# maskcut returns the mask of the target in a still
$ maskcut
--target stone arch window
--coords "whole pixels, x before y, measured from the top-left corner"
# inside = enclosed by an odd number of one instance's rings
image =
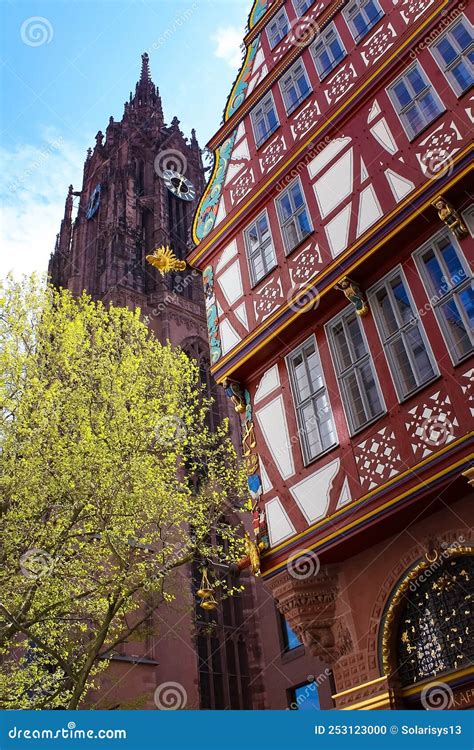
[[[474,556],[471,549],[463,549],[469,554],[447,554],[446,550],[433,554],[433,561],[428,560],[415,567],[398,588],[390,604],[386,614],[383,637],[384,670],[397,678],[403,688],[443,674],[466,668],[474,659],[474,629],[473,606]]]

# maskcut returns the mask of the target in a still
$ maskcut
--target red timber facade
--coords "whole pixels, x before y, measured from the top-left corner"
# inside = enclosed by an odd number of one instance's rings
[[[235,443],[239,443],[238,421],[230,403],[210,375],[204,297],[199,273],[186,271],[162,277],[145,259],[160,245],[170,245],[178,259],[186,256],[194,211],[205,184],[200,150],[194,130],[189,140],[184,135],[175,116],[169,125],[165,122],[160,95],[151,78],[149,57],[143,53],[140,79],[126,104],[122,120],[110,119],[105,135],[99,130],[94,149],[88,149],[81,190],[68,189],[64,216],[48,269],[52,283],[79,295],[84,289],[95,299],[143,311],[154,334],[162,341],[168,340],[199,361],[201,380],[215,400],[209,419],[212,426],[228,415],[234,420]],[[196,595],[201,578],[198,564],[178,571],[170,585],[176,594],[175,602],[151,611],[144,628],[137,631],[137,638],[114,649],[110,668],[103,674],[98,692],[90,698],[98,708],[132,708],[157,709],[153,694],[165,695],[167,686],[182,686],[188,709],[283,709],[293,702],[293,690],[321,674],[317,684],[321,707],[332,707],[330,673],[283,627],[273,601],[258,579],[250,579],[244,593],[221,602],[216,612],[204,612]],[[190,193],[180,194],[175,185],[188,184]],[[314,690],[308,689],[307,699],[314,699]]]
[[[209,144],[215,154],[214,171],[194,219],[195,248],[187,258],[204,276],[212,370],[240,413],[261,572],[282,614],[307,647],[334,670],[336,708],[429,708],[438,681],[444,708],[473,704],[472,629],[472,465],[473,300],[472,276],[474,205],[469,195],[470,139],[474,117],[472,65],[473,30],[466,4],[428,0],[257,1],[251,10],[244,63],[226,105],[223,124]]]

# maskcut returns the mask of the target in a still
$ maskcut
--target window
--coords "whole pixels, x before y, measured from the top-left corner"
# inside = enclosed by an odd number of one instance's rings
[[[289,691],[290,704],[290,708],[294,710],[320,710],[319,698],[317,684],[314,682],[308,682]]]
[[[317,37],[311,49],[317,72],[319,77],[321,81],[333,70],[344,57],[346,53],[338,32],[334,23],[332,23],[322,32]]]
[[[384,14],[381,8],[378,0],[354,0],[342,11],[345,17],[355,41],[357,42],[362,39]]]
[[[288,624],[284,616],[278,613],[280,618],[281,630],[283,639],[284,647],[284,651],[287,652],[295,649],[301,646],[303,644],[301,642]]]
[[[294,0],[293,4],[294,4],[295,11],[298,16],[302,16],[313,4],[315,0]]]
[[[455,364],[473,352],[474,346],[474,296],[472,276],[457,243],[451,235],[443,232],[418,251],[415,258],[427,289],[431,304],[445,338],[447,346]]]
[[[280,86],[287,114],[293,112],[306,97],[310,94],[312,90],[308,80],[305,68],[303,62],[299,61],[285,74],[281,77]]]
[[[471,23],[463,16],[437,41],[431,47],[435,58],[449,82],[459,96],[474,84],[473,68],[474,62],[474,40]]]
[[[272,239],[269,226],[267,214],[264,211],[257,219],[245,232],[245,239],[250,268],[250,273],[253,286],[276,265],[276,258]]]
[[[406,283],[398,269],[371,292],[371,305],[385,352],[394,380],[399,399],[403,399],[430,381],[438,374],[433,363],[433,357],[428,347],[424,333],[407,290]]]
[[[331,408],[322,372],[321,364],[314,337],[306,342],[298,349],[289,355],[287,361],[292,387],[292,391],[296,409],[300,436],[305,463],[309,462],[317,456],[337,443]]]
[[[326,327],[329,340],[335,362],[335,366],[343,400],[348,418],[350,430],[352,434],[359,430],[378,417],[385,411],[380,397],[372,358],[369,352],[363,332],[361,321],[353,309],[349,309]]]
[[[286,253],[291,252],[306,236],[312,232],[312,227],[309,217],[304,197],[302,191],[300,181],[296,180],[277,200],[277,207]]]
[[[276,129],[279,125],[274,102],[271,92],[263,99],[263,101],[252,110],[251,117],[256,143],[257,147],[261,146]]]
[[[443,111],[443,105],[421,67],[417,63],[403,74],[388,90],[392,103],[410,139],[412,139]]]
[[[287,34],[289,30],[289,24],[287,15],[285,10],[283,8],[269,23],[267,27],[267,34],[270,46],[273,49]]]

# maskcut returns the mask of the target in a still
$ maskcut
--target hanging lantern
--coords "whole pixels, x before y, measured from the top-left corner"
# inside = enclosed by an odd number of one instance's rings
[[[217,608],[218,604],[213,595],[213,590],[210,584],[206,568],[204,567],[200,587],[197,592],[197,596],[201,598],[200,606],[205,610],[213,610]]]

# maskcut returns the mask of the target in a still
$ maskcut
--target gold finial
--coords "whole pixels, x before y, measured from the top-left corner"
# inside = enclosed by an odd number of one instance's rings
[[[158,269],[162,276],[172,271],[184,271],[186,268],[186,262],[181,260],[177,259],[174,253],[169,246],[161,246],[155,250],[152,254],[146,256],[146,260],[151,264]]]

